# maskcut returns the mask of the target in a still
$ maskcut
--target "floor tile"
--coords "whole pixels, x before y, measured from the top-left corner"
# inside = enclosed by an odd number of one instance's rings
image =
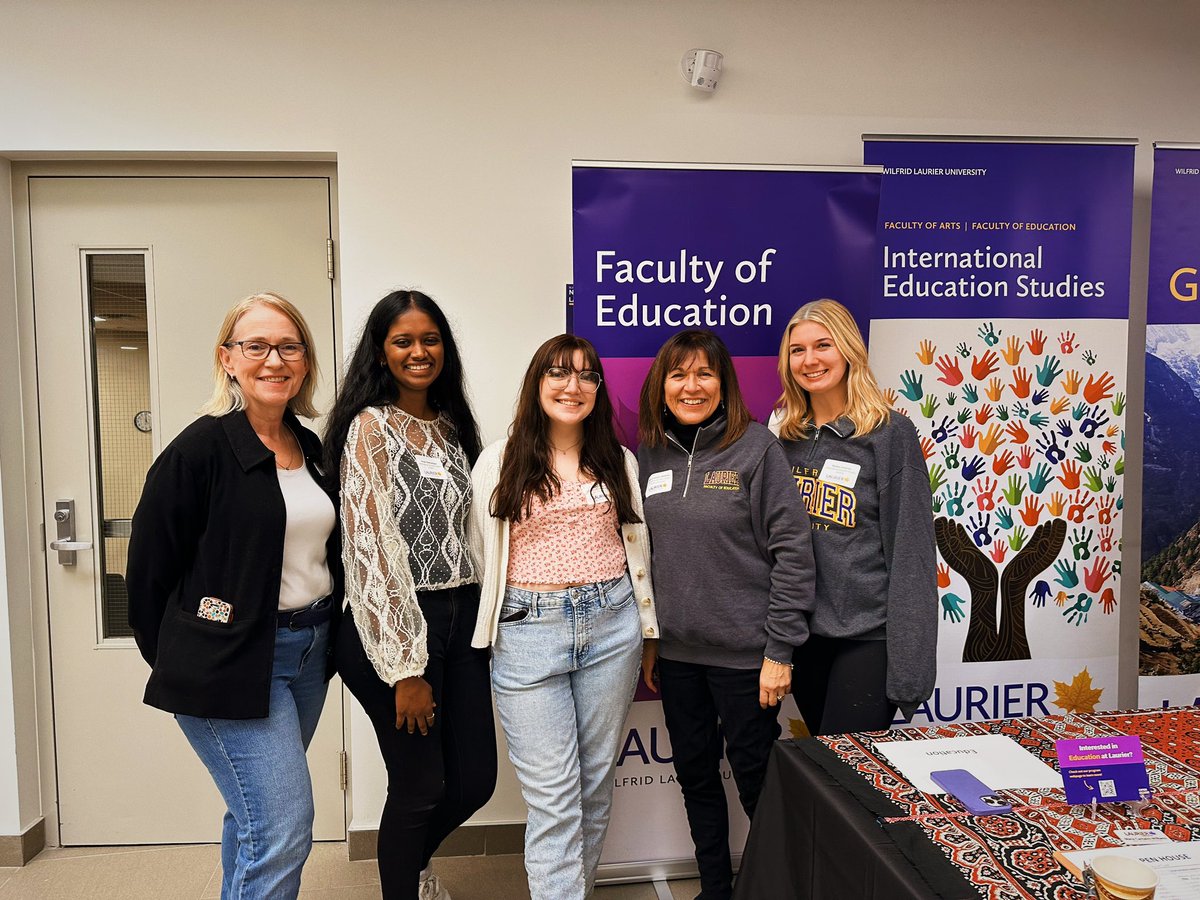
[[[164,897],[219,900],[221,881],[219,848],[215,845],[183,845],[177,846],[48,848],[24,868],[0,868],[0,900],[160,900]],[[433,867],[455,900],[529,900],[522,855],[518,854],[437,858]],[[345,842],[315,844],[303,874],[301,900],[378,900],[380,893],[377,865],[374,860],[350,862]],[[599,886],[595,893],[597,900],[655,900],[657,895],[649,882]],[[669,882],[674,900],[691,900],[700,889],[697,880]]]
[[[77,848],[45,850],[27,865],[15,871],[0,888],[0,900],[61,900],[68,897],[77,900],[158,900],[164,897],[198,897],[210,878],[217,849],[212,845],[146,848],[89,848],[97,852],[82,852]]]
[[[322,842],[315,844],[303,871],[302,880],[302,892],[354,886],[375,885],[378,892],[379,879],[377,863],[373,860],[349,861],[346,843]]]
[[[681,879],[669,881],[669,885],[672,895],[675,900],[693,900],[700,891],[700,883],[699,879]]]

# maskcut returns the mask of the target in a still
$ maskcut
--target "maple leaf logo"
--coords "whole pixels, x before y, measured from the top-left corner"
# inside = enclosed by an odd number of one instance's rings
[[[1093,689],[1091,677],[1086,667],[1077,674],[1069,685],[1063,682],[1055,681],[1056,698],[1052,702],[1067,713],[1093,713],[1103,693],[1103,689]]]
[[[810,733],[802,718],[793,718],[789,717],[788,720],[790,734],[793,739],[798,739],[810,737]]]

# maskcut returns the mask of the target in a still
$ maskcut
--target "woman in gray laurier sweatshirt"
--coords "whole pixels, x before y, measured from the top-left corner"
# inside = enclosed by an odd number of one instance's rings
[[[730,356],[720,339],[709,331],[684,331],[668,340],[659,352],[643,386],[639,422],[639,462],[645,517],[652,539],[652,567],[660,626],[657,671],[677,779],[683,792],[704,898],[728,899],[732,883],[726,802],[719,761],[727,755],[745,812],[752,818],[771,749],[779,735],[778,706],[790,687],[792,652],[806,640],[814,585],[809,523],[781,446],[763,425],[753,422],[741,396]]]
[[[781,341],[779,372],[784,390],[782,406],[772,418],[771,429],[779,435],[812,524],[812,543],[817,565],[816,602],[809,620],[811,637],[795,654],[794,684],[797,704],[812,734],[888,729],[898,708],[907,719],[933,691],[936,672],[937,618],[936,555],[929,478],[915,428],[908,418],[890,409],[869,369],[863,338],[847,308],[833,300],[816,300],[801,307],[791,319]]]

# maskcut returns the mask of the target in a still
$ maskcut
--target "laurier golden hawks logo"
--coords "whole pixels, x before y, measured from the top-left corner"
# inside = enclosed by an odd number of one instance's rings
[[[818,480],[816,470],[793,466],[793,474],[803,501],[815,528],[819,527],[828,528],[827,522],[854,529],[856,523],[856,496],[851,489],[829,482]]]
[[[712,470],[704,474],[703,487],[707,489],[731,491],[740,491],[740,476],[737,470]]]

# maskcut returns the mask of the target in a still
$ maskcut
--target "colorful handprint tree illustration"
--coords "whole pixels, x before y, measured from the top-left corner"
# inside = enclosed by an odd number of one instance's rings
[[[1120,566],[1119,516],[1123,507],[1124,429],[1125,397],[1093,348],[1083,346],[1073,331],[1063,330],[1054,342],[1037,326],[1010,333],[988,321],[940,354],[933,341],[923,339],[915,352],[917,364],[903,372],[888,398],[917,425],[929,471],[934,507],[943,621],[967,622],[963,662],[1029,659],[1027,613],[1057,611],[1069,625],[1083,628],[1098,610],[1104,616],[1114,613]],[[965,580],[970,595],[967,601],[950,591],[952,570]]]

